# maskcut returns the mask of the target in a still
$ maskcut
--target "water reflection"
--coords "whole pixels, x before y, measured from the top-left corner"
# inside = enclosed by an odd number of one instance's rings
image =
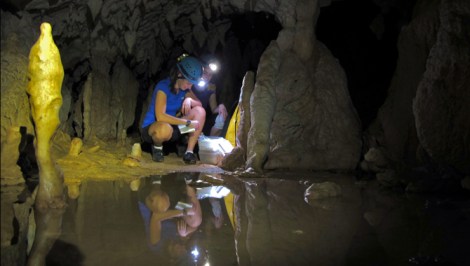
[[[52,263],[56,265],[208,265],[236,265],[236,260],[233,237],[233,229],[226,213],[223,198],[229,191],[224,187],[210,185],[199,180],[199,173],[174,173],[162,176],[152,176],[141,180],[136,187],[136,182],[127,183],[122,181],[89,181],[81,184],[80,195],[77,199],[69,199],[68,207],[63,217],[63,228],[62,233],[47,258],[50,263],[63,260],[63,263]],[[74,253],[76,260],[72,263],[64,258],[64,252]],[[187,203],[184,211],[178,206]],[[76,258],[81,254],[83,258]]]
[[[470,259],[466,250],[469,237],[470,201],[467,195],[410,195],[381,190],[375,182],[357,183],[352,176],[340,175],[316,175],[310,178],[297,177],[293,179],[286,175],[282,178],[240,178],[232,176],[213,177],[197,173],[176,173],[163,176],[152,176],[130,184],[122,181],[85,182],[81,184],[79,198],[69,200],[69,206],[63,215],[62,232],[48,256],[48,261],[55,261],[54,265],[401,265],[470,265]],[[152,216],[167,217],[160,220],[160,236],[152,235]],[[179,206],[186,206],[185,215]],[[75,257],[72,263],[68,258]]]
[[[149,183],[139,190],[139,199],[138,204],[140,212],[144,222],[148,245],[151,250],[170,259],[171,263],[187,261],[191,259],[200,260],[202,256],[194,256],[190,258],[190,251],[195,244],[193,243],[196,236],[196,232],[202,221],[202,212],[200,202],[196,195],[195,189],[187,184],[184,174],[176,174],[174,175],[158,176],[151,178]]]

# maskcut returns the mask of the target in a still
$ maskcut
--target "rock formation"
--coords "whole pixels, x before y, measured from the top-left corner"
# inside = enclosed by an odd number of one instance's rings
[[[470,17],[470,2],[461,0],[459,1],[442,1],[439,11],[440,26],[437,34],[436,41],[430,51],[423,77],[419,84],[413,103],[413,111],[416,121],[417,136],[422,147],[434,161],[454,167],[463,173],[470,173],[470,50],[470,29],[467,24]]]
[[[468,141],[470,135],[468,110],[468,89],[469,79],[467,73],[469,68],[468,27],[463,21],[470,17],[469,4],[465,1],[417,1],[411,22],[401,30],[398,42],[399,56],[396,70],[385,102],[378,112],[376,121],[365,131],[365,153],[373,149],[375,155],[364,161],[363,166],[382,169],[373,171],[393,183],[410,181],[404,180],[404,173],[423,166],[429,175],[461,178],[468,173],[470,148]]]
[[[29,80],[27,91],[30,97],[31,112],[35,125],[35,146],[36,156],[38,163],[40,180],[36,200],[36,207],[41,209],[50,207],[55,208],[59,208],[64,206],[63,195],[63,178],[51,157],[51,139],[59,125],[59,110],[62,104],[61,90],[64,73],[59,51],[52,37],[52,29],[50,23],[43,23],[40,28],[41,34],[38,40],[31,49],[28,68]]]

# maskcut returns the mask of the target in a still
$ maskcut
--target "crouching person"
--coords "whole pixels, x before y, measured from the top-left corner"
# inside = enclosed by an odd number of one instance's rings
[[[152,159],[157,162],[164,162],[163,145],[166,142],[172,142],[177,141],[180,137],[179,125],[183,125],[195,129],[189,135],[186,151],[183,156],[183,161],[187,164],[195,164],[197,160],[196,156],[193,151],[204,124],[206,114],[204,109],[200,103],[190,90],[191,86],[201,80],[203,72],[202,64],[194,57],[183,55],[178,60],[176,64],[170,72],[170,76],[158,82],[152,94],[152,99],[143,121],[141,128],[142,140],[151,144],[152,155]]]

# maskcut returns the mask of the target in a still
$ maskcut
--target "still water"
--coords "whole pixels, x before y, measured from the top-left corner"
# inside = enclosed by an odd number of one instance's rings
[[[231,176],[204,176],[198,173],[174,173],[163,176],[152,176],[142,179],[137,189],[130,189],[129,183],[121,181],[87,181],[81,185],[79,198],[68,200],[68,207],[60,217],[61,230],[46,259],[47,265],[289,265],[470,265],[470,201],[467,195],[412,195],[385,190],[372,181],[358,182],[351,176],[330,174],[302,176],[282,175],[278,178],[239,178]],[[185,220],[180,216],[168,219],[161,223],[161,236],[156,246],[150,243],[151,204],[146,200],[155,188],[164,190],[168,197],[171,210],[187,201],[185,186],[195,189],[200,206],[201,221],[192,230],[178,226]],[[317,190],[314,196],[306,197],[305,191],[313,189],[315,184],[325,184],[324,190]],[[334,194],[328,184],[340,189]],[[223,186],[214,184],[224,179]]]

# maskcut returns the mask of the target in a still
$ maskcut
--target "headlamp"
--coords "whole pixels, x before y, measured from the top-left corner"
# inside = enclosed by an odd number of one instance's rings
[[[205,87],[207,83],[205,80],[202,79],[198,82],[197,86],[203,88],[201,87]]]
[[[209,63],[209,65],[208,65],[210,69],[212,72],[216,72],[218,70],[218,66],[217,63],[211,62],[213,63]]]
[[[197,259],[199,255],[199,250],[198,252],[197,247],[195,247],[191,252],[191,253],[196,261],[196,259]]]

